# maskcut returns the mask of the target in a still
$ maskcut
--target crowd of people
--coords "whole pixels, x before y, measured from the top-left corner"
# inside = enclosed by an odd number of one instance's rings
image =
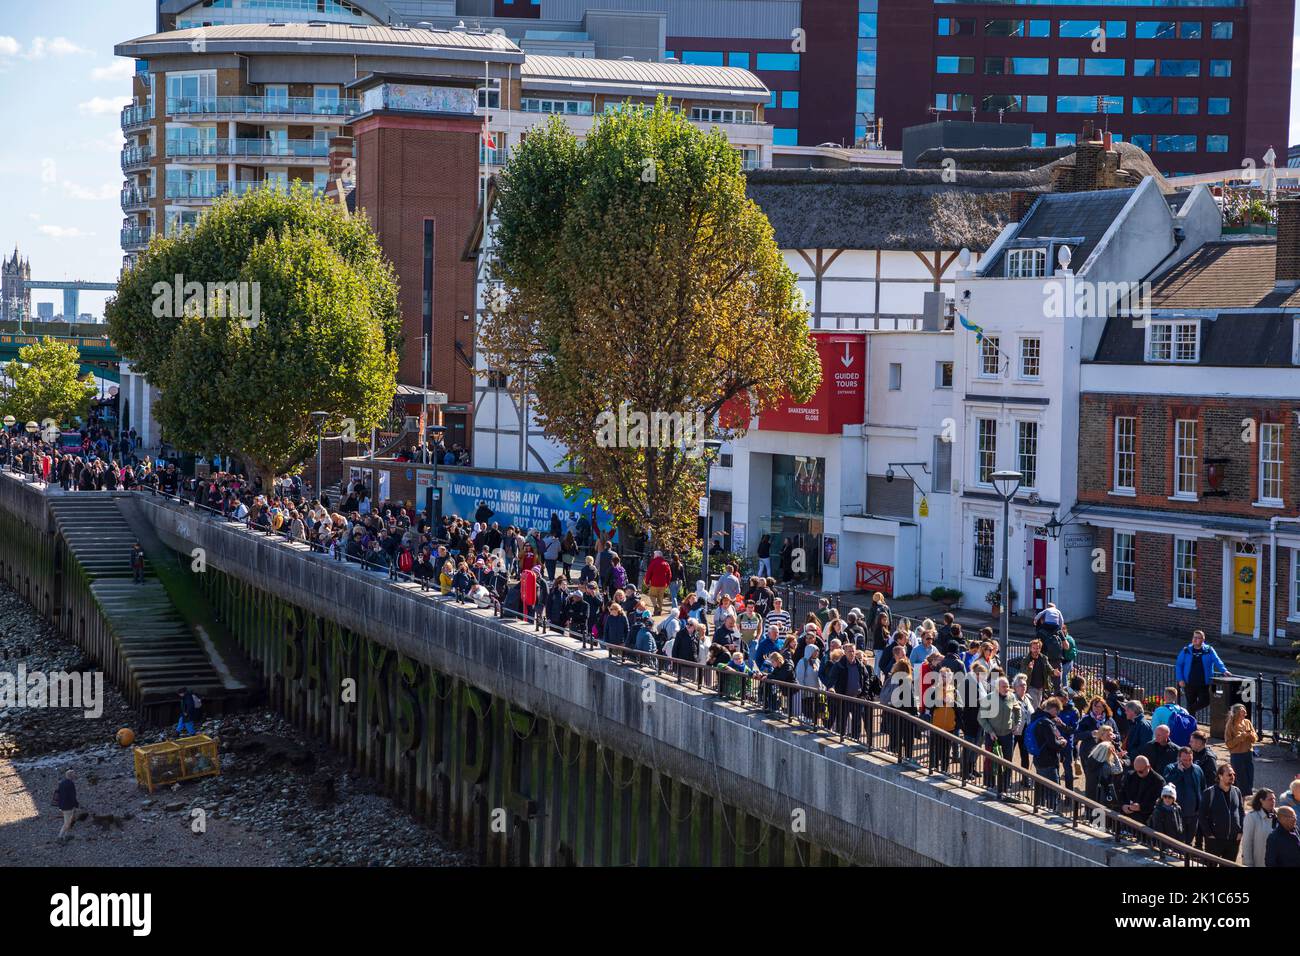
[[[730,563],[710,586],[698,579],[691,590],[682,556],[654,551],[642,568],[640,556],[620,555],[612,536],[584,514],[552,515],[546,529],[502,523],[484,501],[472,516],[445,515],[437,524],[405,502],[373,502],[365,481],[352,482],[334,506],[325,494],[309,498],[299,477],[283,478],[270,488],[228,471],[182,481],[173,466],[155,470],[148,461],[120,467],[95,452],[75,458],[69,480],[74,487],[144,487],[179,496],[258,530],[280,534],[347,562],[522,620],[539,630],[573,635],[605,645],[612,654],[649,654],[732,697],[752,695],[767,707],[857,738],[873,716],[856,698],[885,704],[882,726],[892,748],[911,764],[924,729],[894,711],[915,717],[974,745],[958,748],[932,736],[929,760],[964,762],[969,777],[980,760],[988,783],[1001,776],[999,791],[1015,787],[1005,766],[977,757],[981,751],[999,756],[1170,837],[1250,865],[1300,866],[1300,839],[1295,820],[1300,780],[1280,799],[1268,789],[1253,790],[1253,749],[1259,738],[1241,705],[1234,706],[1225,734],[1230,761],[1218,764],[1196,719],[1214,675],[1228,671],[1200,630],[1178,657],[1177,683],[1150,717],[1142,700],[1126,698],[1113,678],[1094,688],[1072,667],[1079,651],[1059,611],[1051,603],[1035,620],[1038,635],[1023,657],[1007,662],[991,627],[969,636],[949,612],[940,621],[895,619],[882,593],[844,615],[825,598],[800,621],[793,618],[760,556],[759,574],[745,577]],[[41,454],[39,449],[7,435],[0,455]],[[1041,800],[1054,809],[1059,797],[1049,788]]]

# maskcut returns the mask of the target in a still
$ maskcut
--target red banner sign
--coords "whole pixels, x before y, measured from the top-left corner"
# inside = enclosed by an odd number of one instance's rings
[[[807,402],[799,403],[786,395],[776,407],[760,413],[758,424],[759,430],[828,434],[839,434],[844,426],[863,423],[865,414],[866,342],[864,334],[815,332],[811,336],[817,346],[822,368],[822,381],[817,391]]]

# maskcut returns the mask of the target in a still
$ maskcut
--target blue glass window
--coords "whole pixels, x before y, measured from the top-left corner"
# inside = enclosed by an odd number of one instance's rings
[[[984,75],[1047,75],[1049,71],[1049,58],[1043,57],[986,57]]]
[[[1176,103],[1177,113],[1180,115],[1198,115],[1200,106],[1199,98],[1195,97],[1178,97]]]
[[[731,67],[735,67],[747,70],[750,68],[750,54],[747,52],[729,52],[727,55],[727,65]]]
[[[1058,36],[1064,38],[1080,38],[1096,36],[1101,27],[1101,20],[1081,20],[1069,19],[1060,21],[1058,25]]]
[[[1173,101],[1171,97],[1132,97],[1132,112],[1136,115],[1146,115],[1155,114],[1159,115],[1172,114],[1173,108]]]
[[[1130,134],[1129,142],[1149,153],[1152,151],[1152,138],[1150,134]]]
[[[877,69],[877,55],[876,51],[857,51],[857,64],[856,71],[858,76],[872,76],[876,75]]]
[[[872,38],[877,37],[877,19],[878,15],[875,13],[860,13],[858,16],[858,38]]]
[[[1198,147],[1198,137],[1193,134],[1159,134],[1156,138],[1156,152],[1196,152]]]
[[[974,57],[938,56],[936,60],[936,74],[972,74],[974,70]]]
[[[1031,133],[1031,147],[1046,147],[1047,142],[1046,133],[1038,132]]]
[[[1232,21],[1216,21],[1212,23],[1211,38],[1217,40],[1229,40],[1233,38],[1233,29],[1234,25]]]
[[[1079,58],[1059,58],[1057,70],[1058,75],[1063,75],[1074,76],[1079,74]]]
[[[774,145],[783,146],[792,146],[797,145],[798,136],[798,132],[796,128],[787,128],[775,127],[773,133],[773,141]]]
[[[1210,77],[1230,77],[1232,74],[1232,61],[1224,59],[1211,59],[1209,65],[1210,67],[1209,72]]]
[[[1226,97],[1211,97],[1207,99],[1207,115],[1230,115],[1230,98]]]
[[[1159,74],[1163,77],[1196,77],[1200,75],[1200,61],[1196,59],[1161,59],[1159,63]]]
[[[1174,39],[1177,35],[1177,24],[1172,21],[1137,21],[1135,34],[1137,39]]]
[[[1056,113],[1097,113],[1098,97],[1090,95],[1058,95],[1056,99]],[[1103,100],[1106,112],[1111,114],[1122,113],[1124,109],[1124,98],[1119,96],[1104,96]]]
[[[1055,137],[1055,146],[1071,146],[1076,145],[1076,134],[1072,133],[1058,133]]]
[[[1126,61],[1122,58],[1087,58],[1083,60],[1084,74],[1092,76],[1124,76],[1126,71]]]
[[[1229,137],[1225,134],[1208,134],[1206,137],[1206,152],[1213,153],[1227,153],[1228,149]]]
[[[799,105],[799,91],[783,91],[781,94],[781,108],[792,109],[797,109]]]
[[[682,51],[681,62],[685,64],[709,66],[724,66],[723,52],[699,51]]]
[[[800,68],[800,55],[793,53],[761,53],[756,53],[757,67],[758,71],[776,71],[797,72]]]

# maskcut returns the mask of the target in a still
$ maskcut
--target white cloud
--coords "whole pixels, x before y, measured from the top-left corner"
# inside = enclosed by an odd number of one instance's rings
[[[30,60],[42,59],[48,56],[62,56],[88,54],[92,52],[61,36],[50,38],[38,36],[33,39],[30,50],[24,56]]]
[[[81,201],[105,201],[119,198],[119,187],[111,183],[102,184],[98,189],[89,189],[75,183],[64,180],[62,186],[65,194],[68,198]]]
[[[21,45],[15,38],[5,35],[0,35],[0,57],[13,57],[18,56],[21,50]]]
[[[110,97],[106,98],[97,96],[78,104],[78,109],[84,114],[93,115],[116,114],[132,102],[132,98],[128,96]]]
[[[68,227],[53,225],[42,225],[37,228],[40,233],[56,240],[93,237],[95,233],[84,231],[76,226]]]
[[[134,76],[135,70],[134,60],[117,58],[109,66],[94,68],[90,74],[92,80],[97,82],[108,81],[122,81],[129,80]]]

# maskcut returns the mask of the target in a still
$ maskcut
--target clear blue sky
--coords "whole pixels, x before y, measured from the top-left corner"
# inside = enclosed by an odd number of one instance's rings
[[[73,278],[114,281],[122,264],[117,235],[121,226],[120,107],[129,101],[131,62],[113,57],[113,43],[154,31],[156,4],[151,0],[0,0],[0,97],[6,121],[0,144],[0,248],[7,257],[16,243],[32,261],[34,277],[48,279]],[[1300,91],[1296,87],[1300,59],[1293,58],[1290,143],[1300,142]],[[82,310],[102,315],[103,294],[82,293]],[[56,301],[56,314],[62,311],[60,293],[36,292],[33,301]],[[1288,143],[1275,144],[1283,157]]]

